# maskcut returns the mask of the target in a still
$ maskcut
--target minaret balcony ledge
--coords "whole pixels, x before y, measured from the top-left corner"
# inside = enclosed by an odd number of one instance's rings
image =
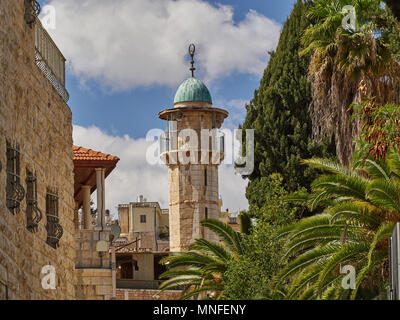
[[[194,157],[196,163],[201,164],[221,164],[225,156],[225,134],[220,130],[216,130],[217,133],[215,137],[211,137],[209,138],[215,142],[208,145],[211,146],[205,149],[196,147],[199,145],[201,146],[201,142],[199,141],[197,146],[194,146],[189,143],[186,143],[179,146],[180,142],[175,133],[175,137],[167,131],[164,135],[160,137],[160,156],[163,162],[167,164],[178,164],[180,159],[188,159]],[[208,163],[202,163],[202,160],[207,153],[209,154]]]

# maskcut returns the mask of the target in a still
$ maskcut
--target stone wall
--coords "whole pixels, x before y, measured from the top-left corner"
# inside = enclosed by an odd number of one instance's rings
[[[149,290],[129,289],[117,289],[117,294],[116,296],[117,300],[179,300],[181,293],[180,291],[168,290],[163,292],[158,295],[158,290]]]
[[[7,287],[8,299],[75,299],[76,277],[74,273],[75,252],[74,239],[74,202],[72,136],[72,117],[70,109],[37,66],[34,59],[34,28],[30,28],[24,21],[24,0],[0,1],[0,161],[3,168],[0,174],[0,298],[6,298],[4,293]],[[26,169],[37,173],[38,206],[43,213],[43,217],[35,234],[26,230],[26,198],[21,203],[20,212],[13,216],[6,206],[6,140],[20,145],[21,155],[21,184],[26,191]],[[55,249],[46,243],[46,194],[48,186],[58,190],[60,226],[64,229],[59,248]],[[41,283],[41,269],[47,265],[55,266],[56,276],[56,290],[43,290]]]
[[[100,255],[97,251],[96,246],[98,241],[105,241],[109,243],[110,232],[107,230],[102,231],[90,230],[78,230],[75,237],[76,241],[75,243],[76,249],[76,269],[85,268],[105,268],[110,269],[111,267],[110,260],[111,262],[110,254],[109,252],[105,252]]]
[[[150,253],[135,253],[134,252],[133,257],[137,262],[138,266],[138,270],[134,270],[133,280],[134,279],[143,280],[154,280],[154,254],[149,252]]]
[[[128,238],[129,234],[129,204],[125,205],[119,205],[118,207],[119,225],[121,228],[121,237],[125,237]]]
[[[79,269],[76,271],[77,277],[76,295],[77,299],[82,300],[110,300],[112,297],[112,273],[111,269],[99,269],[90,268],[86,269]]]
[[[212,165],[192,164],[190,165],[179,165],[169,166],[169,177],[170,191],[169,195],[170,203],[170,248],[171,252],[187,250],[189,246],[193,243],[195,239],[204,238],[213,241],[219,240],[216,235],[205,228],[201,227],[200,222],[206,218],[206,209],[208,218],[219,219],[220,214],[218,204],[219,199],[218,186],[218,165]],[[205,186],[205,170],[207,170],[207,186]]]
[[[96,246],[99,240],[109,242],[110,231],[106,230],[101,231],[91,230],[80,230],[76,232],[76,243],[76,271],[77,277],[76,294],[76,298],[80,300],[110,300],[112,296],[112,284],[111,261],[111,257],[109,252],[103,252],[99,254]]]
[[[169,251],[169,244],[170,246],[169,240],[159,240],[157,241],[158,245],[158,252],[164,252]]]

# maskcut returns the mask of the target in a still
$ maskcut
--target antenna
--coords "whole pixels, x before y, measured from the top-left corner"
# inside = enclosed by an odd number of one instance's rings
[[[189,53],[191,57],[191,66],[190,70],[192,74],[192,77],[194,77],[194,72],[196,69],[194,66],[194,59],[195,49],[196,49],[194,44],[190,44],[189,49]]]

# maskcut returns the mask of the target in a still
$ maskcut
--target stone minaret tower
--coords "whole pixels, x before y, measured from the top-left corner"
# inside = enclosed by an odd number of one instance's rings
[[[208,89],[202,82],[194,77],[194,63],[193,59],[195,48],[192,44],[189,51],[192,58],[192,76],[182,83],[176,93],[174,101],[174,108],[167,109],[159,113],[159,118],[168,121],[168,128],[165,137],[161,138],[161,158],[168,167],[169,187],[169,202],[170,250],[174,252],[185,251],[197,238],[205,238],[211,240],[216,240],[215,235],[201,227],[200,222],[207,218],[219,219],[218,167],[224,156],[224,135],[218,130],[228,115],[227,111],[212,107],[212,99]]]

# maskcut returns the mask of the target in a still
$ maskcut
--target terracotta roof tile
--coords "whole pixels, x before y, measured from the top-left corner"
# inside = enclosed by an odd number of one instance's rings
[[[101,152],[88,149],[78,146],[73,146],[74,157],[73,160],[75,161],[82,160],[103,161],[111,161],[118,162],[120,159],[118,157],[110,155],[111,154],[105,154]]]

